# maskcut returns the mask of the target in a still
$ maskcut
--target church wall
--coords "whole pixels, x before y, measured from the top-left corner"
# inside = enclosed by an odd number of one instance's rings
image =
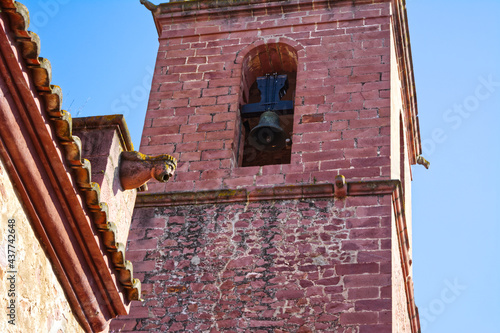
[[[366,183],[373,191],[352,193],[343,199],[326,195],[321,199],[303,195],[287,200],[272,198],[277,185],[281,191],[333,183],[337,175],[345,175],[347,182],[401,179],[401,155],[399,114],[395,115],[391,99],[399,106],[398,86],[392,77],[397,66],[391,56],[391,3],[362,1],[351,2],[298,0],[294,1],[250,1],[226,1],[232,8],[195,1],[160,5],[154,15],[160,36],[159,50],[140,150],[148,154],[170,153],[179,160],[176,176],[166,184],[149,182],[149,193],[139,195],[128,243],[128,258],[134,263],[135,273],[142,282],[144,303],[133,305],[130,316],[114,320],[110,327],[117,332],[163,331],[184,332],[340,332],[346,333],[395,332],[408,329],[405,280],[398,242],[401,236],[399,184],[391,192],[376,192],[376,183]],[[240,112],[243,90],[251,84],[248,78],[255,63],[262,63],[273,57],[253,50],[277,50],[282,43],[297,56],[297,65],[291,160],[290,164],[239,167],[238,149],[241,145],[242,122]],[[251,196],[260,191],[271,193],[265,201]],[[218,192],[224,200],[207,203]],[[247,194],[239,198],[238,189]]]
[[[51,264],[27,218],[22,205],[10,180],[2,160],[0,160],[0,309],[0,332],[21,332],[84,332],[73,313],[64,292],[52,268]],[[11,264],[14,264],[14,270],[17,274],[12,274]],[[15,250],[15,257],[8,256]]]
[[[343,199],[318,199],[263,201],[222,204],[186,205],[171,207],[136,207],[127,254],[134,261],[135,273],[143,282],[143,304],[133,304],[130,315],[113,321],[111,327],[113,331],[204,332],[391,332],[391,196],[350,197]]]

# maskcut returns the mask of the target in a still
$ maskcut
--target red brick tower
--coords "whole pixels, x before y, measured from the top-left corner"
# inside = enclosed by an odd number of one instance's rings
[[[179,159],[176,176],[168,183],[149,183],[149,191],[138,197],[127,255],[134,263],[135,275],[142,280],[144,303],[135,305],[129,317],[114,321],[112,327],[126,331],[189,332],[408,332],[419,333],[418,316],[413,298],[411,274],[410,165],[415,163],[420,152],[416,101],[404,0],[368,0],[344,1],[322,0],[216,0],[175,2],[155,6],[149,3],[159,34],[159,50],[140,151],[150,154],[170,153]]]

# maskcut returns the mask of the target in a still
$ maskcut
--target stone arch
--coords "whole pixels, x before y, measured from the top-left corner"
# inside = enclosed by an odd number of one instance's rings
[[[249,45],[240,51],[235,59],[235,63],[240,69],[239,76],[241,79],[239,101],[240,107],[247,104],[258,103],[261,99],[260,92],[257,87],[257,78],[270,74],[287,75],[288,81],[288,88],[286,94],[280,99],[293,101],[295,97],[297,70],[298,71],[300,53],[304,53],[304,48],[298,43],[292,40],[285,38],[271,38],[273,39],[259,40]],[[238,165],[243,166],[247,166],[281,164],[286,164],[290,163],[291,155],[291,145],[281,151],[267,152],[258,152],[248,145],[248,134],[251,128],[253,128],[259,123],[259,118],[251,118],[240,121],[240,137]],[[293,109],[291,113],[279,115],[281,127],[284,129],[287,137],[291,138],[293,131]]]

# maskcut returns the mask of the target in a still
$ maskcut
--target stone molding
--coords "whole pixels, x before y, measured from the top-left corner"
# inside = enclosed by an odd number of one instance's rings
[[[339,5],[345,5],[345,2],[332,0],[273,0],[269,1],[265,0],[245,0],[241,1],[233,0],[222,0],[208,1],[199,0],[193,1],[163,3],[157,6],[156,10],[152,12],[155,24],[160,40],[164,38],[169,38],[172,36],[162,37],[162,26],[166,24],[181,23],[188,19],[194,19],[195,17],[215,15],[219,18],[222,16],[248,16],[248,13],[269,11],[274,12],[279,8],[284,12],[303,11],[303,8],[313,7],[318,8],[327,8]],[[356,4],[364,4],[385,3],[392,0],[357,0]],[[353,19],[343,18],[336,18],[338,19],[315,23],[318,24],[327,23],[333,21],[348,21]],[[183,30],[183,37],[195,36],[187,30]],[[245,31],[249,29],[236,29],[231,31]],[[307,23],[305,24],[299,24],[294,26],[307,25],[311,24]],[[357,19],[361,19],[364,17],[352,17]]]
[[[413,67],[410,38],[408,24],[408,20],[406,8],[406,0],[392,0],[393,13],[392,14],[393,31],[396,49],[396,55],[398,63],[399,72],[398,74],[402,85],[402,89],[401,93],[403,102],[405,122],[407,125],[409,156],[411,164],[416,164],[418,156],[422,153],[417,104],[416,91]]]
[[[330,184],[305,184],[248,189],[235,189],[187,192],[147,193],[141,193],[137,195],[136,207],[157,207],[187,205],[231,203],[270,200],[300,200],[306,198],[332,198],[336,196],[335,186],[333,182]],[[377,180],[374,181],[346,182],[347,191],[346,196],[380,195],[385,195],[392,194],[399,186],[400,180]]]
[[[173,2],[159,4],[153,13],[154,16],[168,15],[171,16],[180,16],[184,17],[192,15],[197,15],[210,14],[214,10],[221,14],[225,9],[227,12],[244,11],[249,11],[265,9],[270,9],[276,7],[298,8],[300,7],[323,6],[327,5],[332,6],[338,3],[345,3],[345,1],[327,0],[246,0],[214,0],[210,1],[200,0],[195,1]],[[382,2],[386,2],[389,0],[355,0],[360,4],[365,3],[370,4]]]

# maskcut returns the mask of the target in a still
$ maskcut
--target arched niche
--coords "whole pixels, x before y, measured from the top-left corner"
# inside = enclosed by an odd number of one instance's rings
[[[296,49],[292,46],[283,42],[274,42],[272,43],[263,43],[252,48],[245,54],[242,60],[241,89],[240,97],[241,127],[238,160],[239,166],[257,166],[281,164],[290,164],[292,143],[291,139],[293,132],[293,103],[295,96],[298,58]],[[288,139],[286,147],[277,151],[260,151],[249,143],[249,135],[251,130],[259,124],[260,116],[250,116],[242,111],[246,105],[252,105],[258,108],[262,98],[257,82],[258,78],[266,77],[266,75],[277,76],[281,78],[286,74],[287,82],[286,92],[280,97],[280,101],[288,101],[292,108],[289,110],[276,111],[279,117],[279,125],[283,130],[285,135]]]

